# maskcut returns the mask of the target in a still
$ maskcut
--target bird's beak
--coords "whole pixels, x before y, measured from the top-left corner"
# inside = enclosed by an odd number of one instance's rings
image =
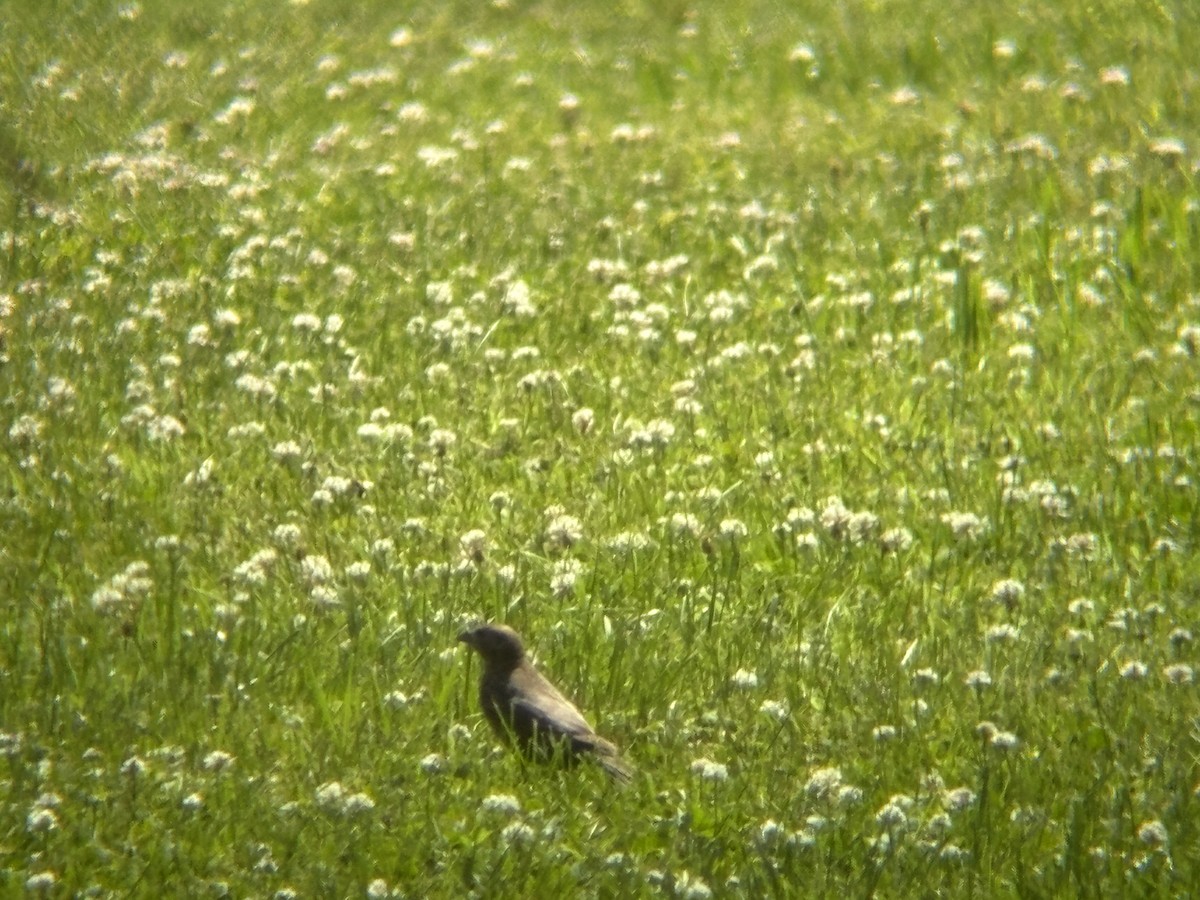
[[[474,638],[474,634],[472,630],[467,630],[460,633],[457,638],[458,642],[464,643],[471,647],[475,647]]]

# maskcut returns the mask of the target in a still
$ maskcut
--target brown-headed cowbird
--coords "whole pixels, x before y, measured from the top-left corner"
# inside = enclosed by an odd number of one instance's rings
[[[556,760],[570,766],[583,757],[592,758],[616,780],[627,782],[631,776],[630,770],[620,759],[614,745],[597,734],[579,712],[527,659],[521,638],[514,630],[504,625],[484,624],[460,633],[458,639],[475,650],[483,661],[483,671],[480,684],[480,700],[484,716],[503,741],[515,745],[526,757],[542,760]]]

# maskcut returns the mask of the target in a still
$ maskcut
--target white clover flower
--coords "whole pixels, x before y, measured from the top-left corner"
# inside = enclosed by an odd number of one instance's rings
[[[239,563],[233,571],[234,581],[246,587],[262,587],[278,556],[276,552],[267,547],[256,553],[244,563]],[[296,528],[298,535],[300,529]]]
[[[59,822],[58,817],[52,809],[37,806],[28,813],[26,820],[26,830],[32,833],[46,833],[57,829]]]
[[[875,741],[879,742],[883,742],[894,739],[898,733],[897,728],[889,724],[885,724],[874,727],[872,731],[872,736]]]
[[[1182,140],[1172,137],[1156,139],[1151,143],[1149,149],[1152,154],[1164,160],[1184,157],[1187,153],[1187,146]]]
[[[682,871],[675,878],[675,895],[686,900],[708,900],[713,896],[713,892],[704,881],[686,871]]]
[[[940,676],[935,670],[928,668],[922,668],[917,670],[913,674],[913,681],[919,685],[925,685],[929,686],[936,685],[940,680]]]
[[[730,679],[733,685],[741,689],[752,689],[757,687],[759,683],[757,674],[753,671],[739,668]]]
[[[102,613],[114,609],[124,603],[126,599],[124,595],[109,584],[105,584],[99,587],[91,594],[90,603],[95,610]]]
[[[786,829],[773,819],[768,819],[761,824],[757,830],[756,837],[758,843],[766,845],[772,844],[783,838],[786,834]]]
[[[1012,345],[1008,350],[1007,354],[1009,358],[1019,362],[1030,362],[1035,358],[1036,352],[1034,347],[1027,343],[1020,343]]]
[[[644,426],[633,431],[628,438],[628,445],[635,449],[648,450],[665,448],[673,438],[676,430],[674,424],[667,420],[657,419],[649,422]]]
[[[974,731],[976,735],[986,742],[990,742],[993,737],[999,732],[999,728],[991,721],[985,720],[978,723],[975,727]]]
[[[235,759],[233,755],[225,751],[219,750],[214,750],[207,754],[202,761],[202,766],[205,770],[220,773],[225,771],[231,767]]]
[[[1149,820],[1140,825],[1137,832],[1137,837],[1142,843],[1152,847],[1161,847],[1167,845],[1169,836],[1166,828],[1160,820]]]
[[[545,534],[548,543],[560,549],[567,549],[583,538],[583,527],[579,520],[573,516],[560,514],[552,518],[547,526]]]
[[[293,327],[299,331],[315,332],[321,329],[321,321],[319,317],[310,313],[299,313],[294,316],[291,323]]]
[[[284,441],[275,444],[271,449],[271,454],[277,461],[286,462],[297,460],[302,456],[303,451],[299,444],[294,441]]]
[[[782,701],[770,700],[764,700],[759,707],[759,711],[780,722],[786,721],[790,715],[790,711],[788,705]]]
[[[313,585],[325,583],[333,579],[333,566],[324,555],[308,554],[300,562],[301,573],[309,584]]]
[[[507,816],[514,816],[520,813],[521,807],[516,797],[510,794],[493,794],[484,798],[481,804],[483,811],[492,812]]]
[[[1100,84],[1108,86],[1127,86],[1130,82],[1130,75],[1128,69],[1123,66],[1109,66],[1101,69],[1099,75]]]
[[[769,450],[765,450],[756,454],[754,458],[754,466],[760,470],[772,470],[775,466],[775,456],[773,452]]]
[[[536,833],[532,827],[525,823],[520,821],[510,823],[503,828],[501,832],[501,837],[506,843],[523,845],[532,843],[536,837]]]
[[[994,583],[991,590],[991,597],[992,601],[1003,605],[1011,609],[1018,603],[1025,593],[1024,584],[1014,579],[1003,579]]]
[[[488,541],[486,533],[480,529],[472,529],[461,536],[459,540],[460,546],[465,556],[475,561],[482,561],[486,554]]]
[[[34,802],[34,806],[37,807],[50,809],[57,808],[62,804],[62,799],[60,795],[54,792],[42,792]],[[44,774],[47,770],[45,762],[39,764],[39,770]]]
[[[1087,532],[1072,533],[1067,539],[1066,549],[1069,554],[1087,559],[1093,558],[1099,544],[1098,534]]]
[[[880,548],[886,553],[896,553],[904,551],[910,548],[914,541],[914,536],[909,529],[902,527],[896,527],[883,532],[879,539]]]
[[[227,308],[223,308],[215,313],[213,318],[214,324],[218,327],[225,329],[233,329],[241,325],[242,320],[240,315],[237,311]]]
[[[804,788],[805,792],[811,796],[820,799],[828,799],[834,796],[843,782],[843,777],[840,768],[834,767],[823,767],[813,771],[806,782]]]
[[[805,43],[801,43],[794,46],[789,52],[788,58],[790,62],[796,62],[810,64],[816,61],[816,54],[811,45]]]
[[[55,872],[49,870],[45,870],[30,875],[25,881],[24,885],[27,891],[48,891],[54,887],[58,881],[58,877]]]
[[[817,842],[817,837],[815,833],[808,829],[804,829],[793,832],[787,837],[787,844],[791,847],[803,849],[811,848],[815,846]]]
[[[1146,664],[1138,660],[1132,660],[1124,663],[1119,670],[1119,674],[1123,678],[1131,680],[1139,680],[1147,676],[1149,670]]]
[[[356,491],[364,489],[364,483],[356,481],[348,477],[335,475],[330,475],[323,479],[321,488],[336,497],[345,497]]]
[[[309,593],[309,600],[318,611],[338,608],[341,604],[340,597],[336,589],[328,585],[320,584],[311,587]]]
[[[175,439],[186,433],[186,429],[182,422],[170,415],[163,415],[152,418],[146,425],[147,436],[150,440],[167,442]]]
[[[431,450],[439,456],[443,456],[451,450],[457,442],[457,434],[449,429],[435,428],[430,433],[428,437],[428,444]]]
[[[836,538],[841,538],[847,533],[852,514],[850,510],[845,506],[840,497],[832,496],[826,499],[819,518],[821,526]]]
[[[1091,642],[1094,638],[1092,632],[1086,629],[1079,629],[1067,627],[1064,633],[1065,640],[1070,644],[1075,645],[1080,645],[1086,642]]]
[[[861,788],[857,786],[849,784],[844,784],[838,787],[835,797],[835,801],[839,807],[848,807],[856,805],[862,802],[863,798],[863,792]]]
[[[849,542],[856,545],[862,545],[878,530],[880,520],[877,515],[869,511],[855,511],[850,516],[847,529]]]
[[[1002,624],[988,628],[985,634],[985,640],[990,643],[1001,643],[1014,641],[1020,636],[1020,629],[1010,624]]]
[[[992,684],[992,679],[989,673],[985,670],[975,670],[964,676],[964,683],[969,687],[980,689],[988,687]]]
[[[262,437],[266,432],[266,427],[259,421],[254,420],[237,424],[230,427],[227,432],[227,436],[232,440],[238,440],[250,438]]]
[[[328,809],[340,807],[346,793],[345,787],[338,782],[333,781],[324,783],[318,787],[315,793],[315,798],[318,805]]]
[[[583,572],[583,564],[577,560],[568,558],[555,561],[553,566],[550,586],[552,595],[557,598],[565,598],[574,592],[578,577]]]
[[[9,429],[8,436],[16,444],[32,444],[38,439],[44,428],[44,424],[39,418],[26,414],[19,417]]]
[[[204,799],[202,793],[194,792],[182,798],[181,804],[184,810],[190,812],[196,812],[203,808],[204,804]]]
[[[722,782],[728,780],[728,770],[726,765],[718,763],[706,757],[693,761],[690,766],[690,772],[703,780]]]
[[[698,341],[698,334],[694,331],[686,329],[678,329],[674,335],[676,343],[682,347],[691,347]]]
[[[955,538],[962,540],[979,538],[989,527],[988,520],[969,512],[959,512],[955,511],[946,513],[941,516],[941,522],[950,528]]]
[[[654,544],[646,533],[626,531],[615,535],[606,542],[607,546],[619,555],[625,555],[649,548]]]
[[[422,771],[427,774],[438,774],[445,771],[449,763],[444,756],[438,753],[431,753],[420,759],[419,766]]]
[[[678,536],[689,536],[694,537],[699,535],[702,529],[699,520],[692,514],[679,512],[672,514],[669,520],[670,530]]]
[[[366,581],[369,577],[373,567],[369,561],[360,560],[352,563],[346,567],[345,571],[346,577],[353,581],[360,582]]]
[[[341,805],[342,813],[349,815],[354,815],[367,812],[375,808],[375,801],[368,794],[361,792],[356,792],[345,797]]]
[[[942,802],[946,809],[952,812],[959,812],[971,806],[976,800],[976,793],[969,788],[964,786],[945,791],[942,796]]]
[[[1191,684],[1194,680],[1194,670],[1192,666],[1184,663],[1177,663],[1166,666],[1162,671],[1164,678],[1170,683],[1176,685]]]
[[[1189,323],[1180,327],[1177,334],[1178,340],[1177,347],[1181,350],[1183,354],[1192,357],[1200,356],[1200,325],[1192,324]]]
[[[424,699],[426,695],[426,691],[422,688],[410,695],[398,690],[394,690],[387,693],[383,698],[384,705],[393,710],[403,709]]]
[[[592,431],[595,421],[595,414],[593,410],[589,408],[581,408],[572,413],[572,425],[579,433],[585,435]]]
[[[1014,749],[1019,746],[1020,740],[1014,732],[998,730],[990,736],[989,745],[998,750],[1009,750]]]
[[[256,108],[256,103],[251,97],[240,96],[234,98],[224,109],[214,116],[214,120],[219,124],[228,125],[240,119],[248,118]]]
[[[1083,616],[1092,613],[1095,608],[1094,602],[1088,598],[1077,598],[1068,603],[1068,611],[1075,616]]]
[[[376,878],[367,884],[366,893],[368,900],[386,900],[391,894],[391,889],[385,880],[381,878]]]
[[[176,552],[182,547],[182,541],[178,535],[171,534],[169,535],[161,535],[155,539],[154,544],[155,549],[167,552]]]
[[[899,829],[907,825],[908,817],[903,805],[891,800],[876,812],[875,820],[877,824],[886,829]]]
[[[748,536],[748,528],[742,521],[730,518],[722,521],[718,527],[718,535],[723,539],[731,542],[735,542],[740,539]]]

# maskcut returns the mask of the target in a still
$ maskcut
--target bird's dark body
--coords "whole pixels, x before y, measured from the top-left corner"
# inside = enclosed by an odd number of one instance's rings
[[[616,746],[596,734],[575,706],[560,693],[526,658],[519,636],[505,626],[485,625],[464,633],[459,638],[478,651],[483,661],[484,669],[480,684],[480,704],[485,717],[498,736],[529,758],[572,765],[584,758],[592,758],[614,777],[622,781],[630,779],[629,769],[621,762]]]

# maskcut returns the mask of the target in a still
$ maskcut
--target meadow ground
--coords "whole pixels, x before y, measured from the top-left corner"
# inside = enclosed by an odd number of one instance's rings
[[[1200,7],[1189,0],[1070,2],[432,2],[109,3],[7,0],[0,20],[0,895],[148,897],[768,896],[1180,896],[1200,881],[1200,706],[1195,685],[1200,381],[1200,136],[1196,116]],[[639,773],[621,790],[596,769],[528,769],[495,746],[475,703],[477,668],[454,636],[477,619],[506,620]]]

